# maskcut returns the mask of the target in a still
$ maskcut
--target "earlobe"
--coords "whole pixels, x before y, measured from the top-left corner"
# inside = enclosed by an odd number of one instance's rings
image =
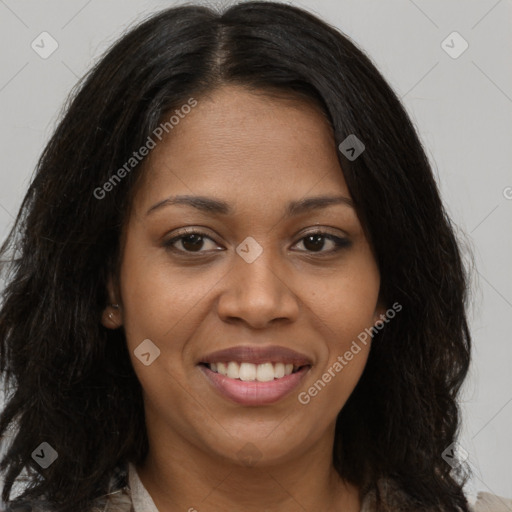
[[[121,309],[120,305],[115,298],[116,294],[114,289],[113,282],[111,277],[109,277],[107,284],[108,295],[111,301],[105,308],[103,311],[101,322],[104,327],[111,329],[115,329],[119,328],[122,324],[122,320]]]
[[[112,329],[117,329],[122,325],[122,321],[120,307],[118,303],[112,303],[107,306],[103,311],[101,323],[107,328]]]

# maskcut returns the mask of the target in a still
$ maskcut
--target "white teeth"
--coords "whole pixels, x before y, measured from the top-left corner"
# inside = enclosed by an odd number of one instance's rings
[[[233,379],[239,379],[243,381],[253,381],[266,382],[281,378],[291,374],[295,368],[293,364],[275,363],[268,362],[260,364],[247,363],[247,362],[240,363],[233,361],[228,362],[208,363],[209,368],[213,371]]]
[[[238,363],[234,362],[228,362],[227,373],[228,378],[237,379],[239,378],[239,367]]]
[[[256,376],[256,380],[263,382],[274,380],[274,368],[271,362],[267,363],[264,363],[257,366]]]
[[[245,381],[253,381],[256,379],[257,371],[256,367],[254,364],[246,363],[245,362],[240,364],[239,371],[239,376],[240,380]]]
[[[284,376],[285,374],[285,365],[282,363],[276,363],[274,366],[274,377],[276,378],[280,378]]]

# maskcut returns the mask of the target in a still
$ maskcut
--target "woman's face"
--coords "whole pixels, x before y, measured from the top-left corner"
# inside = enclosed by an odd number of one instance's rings
[[[363,331],[373,325],[383,311],[378,305],[379,271],[353,206],[337,157],[337,149],[330,128],[320,113],[308,105],[256,95],[233,85],[215,91],[209,98],[198,98],[198,103],[148,155],[145,180],[138,189],[123,238],[123,251],[120,275],[120,314],[132,363],[143,390],[150,443],[176,437],[201,452],[235,461],[256,458],[261,462],[281,462],[322,445],[332,448],[335,420],[358,381],[366,364],[370,343],[360,345],[349,361],[345,356]],[[201,197],[202,201],[170,203],[176,196]],[[330,203],[310,200],[318,197],[342,198]],[[214,353],[233,349],[233,353]]]

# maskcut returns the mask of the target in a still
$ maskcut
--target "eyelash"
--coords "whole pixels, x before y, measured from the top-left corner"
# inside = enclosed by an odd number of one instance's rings
[[[335,245],[335,248],[329,251],[299,251],[301,252],[305,252],[311,255],[317,255],[321,257],[324,255],[334,254],[345,248],[349,247],[351,243],[348,239],[339,237],[323,231],[317,229],[317,231],[306,233],[299,241],[299,242],[310,236],[317,236],[319,235],[326,239],[333,241]],[[197,235],[204,239],[209,239],[215,242],[214,240],[205,233],[192,229],[185,232],[186,233],[182,233],[163,243],[163,246],[167,249],[174,252],[195,256],[202,256],[208,251],[200,251],[196,252],[183,250],[173,247],[176,242],[193,235]]]

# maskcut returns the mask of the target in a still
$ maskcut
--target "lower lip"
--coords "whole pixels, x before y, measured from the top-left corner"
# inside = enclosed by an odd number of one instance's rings
[[[297,388],[309,370],[310,366],[303,367],[296,372],[278,379],[266,382],[252,381],[242,381],[238,379],[233,379],[213,371],[204,365],[199,365],[200,369],[214,387],[224,396],[239,404],[246,405],[264,405],[274,403],[288,395],[293,389]]]

